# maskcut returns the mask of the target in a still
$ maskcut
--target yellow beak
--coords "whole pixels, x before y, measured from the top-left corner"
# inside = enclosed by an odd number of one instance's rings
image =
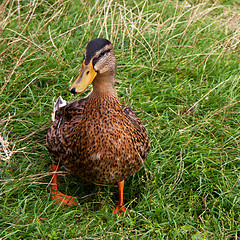
[[[82,65],[80,73],[78,77],[68,90],[72,92],[73,93],[80,93],[84,91],[92,82],[96,76],[97,74],[93,67],[92,61],[87,65],[85,65],[85,60]]]

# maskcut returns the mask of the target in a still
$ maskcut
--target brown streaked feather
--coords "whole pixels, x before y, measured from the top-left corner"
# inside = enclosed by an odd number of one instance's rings
[[[70,103],[56,111],[56,118],[52,126],[49,130],[47,136],[47,147],[55,163],[59,163],[67,168],[73,173],[91,182],[103,184],[119,182],[129,177],[141,168],[147,157],[150,145],[149,137],[145,128],[131,108],[120,104],[117,97],[105,95],[100,96],[91,96],[86,99],[81,99]]]
[[[55,115],[53,125],[49,129],[47,133],[46,144],[47,148],[51,155],[54,162],[58,164],[62,165],[61,160],[66,158],[71,150],[71,143],[74,139],[75,135],[75,131],[74,127],[77,126],[81,117],[87,102],[87,98],[79,99],[69,103],[68,102],[66,106],[56,109],[54,113]]]

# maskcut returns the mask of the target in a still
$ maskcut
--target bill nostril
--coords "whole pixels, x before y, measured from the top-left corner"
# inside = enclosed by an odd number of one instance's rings
[[[70,92],[74,94],[76,93],[76,88],[74,88],[76,87],[72,88]]]

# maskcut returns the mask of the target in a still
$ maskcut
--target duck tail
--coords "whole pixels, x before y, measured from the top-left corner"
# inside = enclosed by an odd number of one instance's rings
[[[62,107],[66,106],[67,105],[67,101],[63,100],[63,99],[60,95],[55,103],[54,101],[54,104],[53,113],[51,114],[53,123],[55,119],[55,115],[56,111]]]

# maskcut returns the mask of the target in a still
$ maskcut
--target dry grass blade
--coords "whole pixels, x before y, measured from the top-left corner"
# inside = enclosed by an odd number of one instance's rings
[[[237,239],[240,225],[239,180],[240,163],[239,152],[239,63],[240,39],[240,16],[237,1],[210,1],[148,1],[137,0],[105,1],[100,0],[94,1],[58,0],[54,1],[36,0],[3,0],[0,4],[0,173],[0,206],[1,210],[0,225],[0,239],[177,239]],[[51,200],[48,189],[52,174],[49,169],[52,162],[45,145],[46,132],[50,124],[53,100],[60,95],[68,101],[84,96],[72,96],[68,91],[69,82],[79,73],[79,66],[83,56],[84,47],[92,38],[107,38],[113,42],[118,65],[116,87],[120,101],[136,110],[139,117],[146,126],[151,140],[151,150],[143,168],[126,182],[125,191],[125,204],[132,210],[125,216],[112,216],[113,200],[117,189],[113,186],[103,187],[95,186],[64,172],[60,172],[58,182],[61,191],[76,196],[81,204],[73,209],[55,205]]]
[[[1,143],[0,150],[0,159],[3,161],[8,161],[11,157],[13,155],[14,151],[9,149],[9,144],[7,140],[7,137],[5,138],[2,137],[0,133],[0,145]]]

